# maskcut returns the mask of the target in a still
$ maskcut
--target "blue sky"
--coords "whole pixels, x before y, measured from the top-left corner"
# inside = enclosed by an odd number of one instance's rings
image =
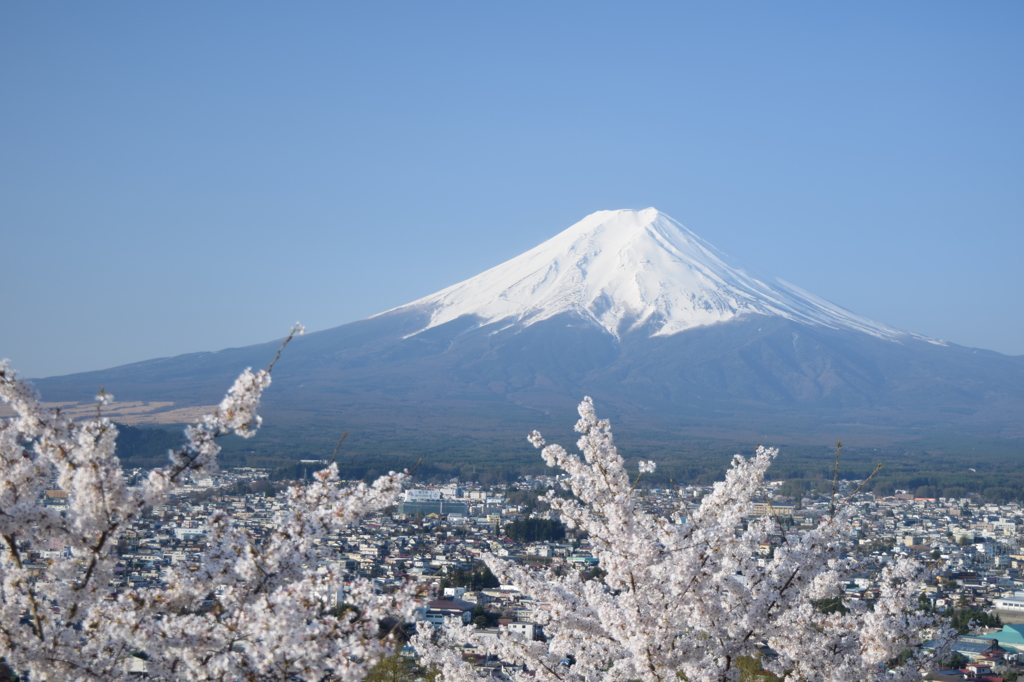
[[[363,318],[462,280],[534,246],[597,209],[656,206],[760,274],[781,277],[840,305],[905,330],[1011,354],[1024,354],[1024,5],[1017,3],[364,3],[217,3],[5,3],[0,9],[0,280],[5,306],[0,321],[0,352],[28,377],[89,370],[155,357],[255,343],[279,337],[298,319],[313,331]]]

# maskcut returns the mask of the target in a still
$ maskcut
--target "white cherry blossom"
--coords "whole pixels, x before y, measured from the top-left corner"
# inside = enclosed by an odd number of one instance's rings
[[[342,613],[331,608],[342,584],[338,563],[322,541],[368,513],[395,503],[406,475],[391,473],[370,484],[341,487],[335,465],[317,473],[312,484],[287,490],[286,504],[273,521],[269,537],[258,538],[221,511],[207,519],[207,546],[197,571],[175,564],[164,588],[124,589],[114,596],[110,590],[119,538],[147,507],[163,503],[174,490],[194,474],[217,471],[218,438],[231,433],[251,437],[262,423],[255,410],[271,380],[270,370],[243,371],[216,410],[186,429],[187,444],[170,454],[170,464],[153,471],[139,488],[126,485],[114,448],[118,429],[98,412],[97,417],[73,422],[58,408],[46,408],[5,362],[0,363],[0,397],[17,415],[0,423],[0,655],[17,671],[28,671],[33,680],[115,680],[132,678],[133,653],[144,653],[149,680],[324,680],[357,680],[395,644],[377,639],[378,621],[385,616],[412,617],[411,588],[382,596],[365,580],[348,585],[344,600],[356,608]],[[39,575],[24,562],[27,549],[52,544],[69,547],[70,554],[51,560]],[[67,511],[62,514],[42,502],[44,489],[67,493]],[[111,396],[103,393],[97,399],[101,410]],[[202,606],[214,594],[213,609]]]
[[[548,608],[534,610],[548,641],[527,641],[507,631],[484,647],[504,661],[525,667],[520,678],[549,682],[737,680],[739,658],[759,656],[759,645],[768,645],[777,656],[764,666],[788,680],[850,681],[920,679],[921,655],[902,666],[886,664],[926,640],[950,636],[932,616],[916,611],[916,599],[924,570],[914,562],[900,561],[885,567],[878,576],[881,594],[872,606],[850,599],[848,612],[827,614],[814,607],[817,600],[838,597],[845,578],[864,566],[842,553],[841,544],[851,530],[849,509],[842,508],[805,534],[786,533],[770,515],[744,522],[776,450],[760,447],[749,460],[737,456],[726,476],[681,524],[644,512],[613,441],[609,422],[597,418],[589,397],[579,407],[580,458],[557,445],[547,445],[541,454],[549,465],[563,469],[574,498],[547,497],[565,525],[587,533],[605,576],[588,582],[574,569],[563,575],[532,570],[488,554],[486,564],[502,580]],[[413,641],[424,663],[436,666],[445,681],[478,679],[457,651],[472,636],[472,628],[451,627],[438,631],[423,628]],[[757,549],[772,534],[785,537],[770,560],[759,566]],[[539,448],[545,441],[535,430],[528,439]],[[641,473],[653,471],[653,462],[640,462]]]

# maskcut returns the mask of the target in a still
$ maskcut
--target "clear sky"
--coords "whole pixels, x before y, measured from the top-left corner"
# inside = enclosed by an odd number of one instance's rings
[[[251,344],[281,337],[295,319],[316,331],[359,319],[434,292],[523,252],[595,210],[656,206],[761,275],[779,276],[847,308],[905,330],[1011,354],[1024,354],[1024,6],[1021,2],[692,3],[139,3],[7,3],[0,5],[0,349],[26,377],[63,374],[174,354]]]

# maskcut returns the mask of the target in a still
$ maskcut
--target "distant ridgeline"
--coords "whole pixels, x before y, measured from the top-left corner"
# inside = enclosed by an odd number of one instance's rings
[[[974,496],[992,504],[1024,500],[1023,452],[1003,444],[991,444],[979,454],[968,456],[947,453],[938,448],[930,451],[923,442],[916,451],[906,448],[843,448],[839,478],[854,480],[867,476],[878,461],[884,468],[872,479],[868,489],[883,497],[902,489],[919,498],[963,498]],[[524,474],[542,474],[551,472],[528,445],[513,458],[494,453],[483,444],[479,451],[443,461],[420,459],[414,452],[404,456],[346,455],[337,459],[342,478],[352,480],[371,479],[389,470],[415,469],[415,480],[442,484],[454,477],[489,484],[510,484]],[[658,471],[644,475],[640,486],[657,487],[675,484],[709,484],[722,478],[733,453],[750,454],[751,448],[737,444],[733,447],[681,438],[677,452],[661,451]],[[787,481],[778,492],[787,497],[829,495],[835,460],[829,447],[784,446],[769,473],[770,479]],[[125,469],[158,467],[166,463],[168,450],[180,445],[184,438],[179,428],[143,428],[120,425],[117,453]],[[222,466],[254,466],[269,469],[273,480],[309,479],[319,466],[280,457],[255,456],[244,450],[248,440],[226,438]],[[441,513],[439,500],[408,499],[407,513]],[[445,513],[467,513],[456,499],[445,501]],[[629,437],[620,447],[623,455],[629,458]]]

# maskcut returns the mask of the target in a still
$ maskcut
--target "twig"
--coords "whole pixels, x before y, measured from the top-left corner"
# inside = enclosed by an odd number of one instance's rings
[[[872,472],[852,493],[842,500],[838,509],[841,510],[849,501],[851,499],[861,491],[864,487],[883,467],[882,463],[878,463]]]
[[[45,637],[40,616],[36,593],[30,581],[27,586],[27,593],[29,598],[30,612],[34,625],[35,633],[39,640],[45,642]],[[3,539],[7,545],[15,565],[20,572],[25,570],[18,550],[16,537],[12,534],[8,535],[4,533]]]
[[[829,506],[829,511],[830,519],[834,519],[836,511],[835,500],[839,469],[840,457],[842,446],[841,441],[837,443],[835,457],[834,474],[832,484],[832,488]]]
[[[276,363],[280,358],[284,349],[296,334],[303,334],[305,330],[301,324],[296,323],[292,328],[289,333],[280,346],[274,358],[270,363],[266,371],[270,373]]]
[[[98,421],[101,417],[101,411],[106,393],[103,386],[99,386],[99,393],[97,397],[96,414],[96,418]]]
[[[343,442],[347,436],[349,432],[344,432],[337,442],[336,446],[331,459],[328,463],[328,467],[336,461],[339,452],[341,448]]]
[[[781,531],[782,525],[781,520],[773,506],[768,492],[764,484],[763,479],[758,479],[758,486],[761,493],[764,497],[767,505],[769,514],[773,519]],[[783,537],[786,537],[783,532]]]
[[[634,480],[630,489],[631,492],[636,489],[636,487],[638,484],[642,476],[642,472],[638,472],[638,474],[635,480]]]

